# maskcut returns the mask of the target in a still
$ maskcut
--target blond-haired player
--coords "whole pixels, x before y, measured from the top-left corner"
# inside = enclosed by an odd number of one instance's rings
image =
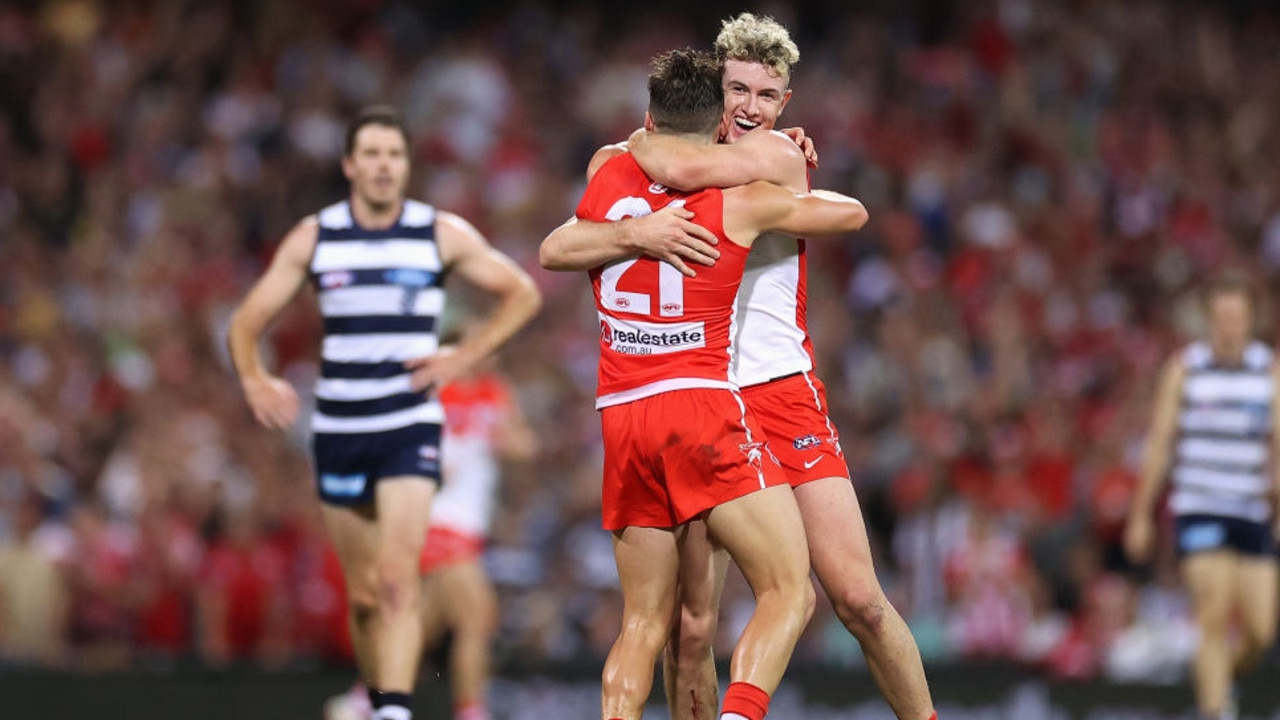
[[[751,251],[737,301],[736,378],[748,407],[755,413],[793,488],[804,521],[812,567],[845,627],[858,639],[880,690],[900,720],[924,720],[935,715],[917,647],[903,619],[888,601],[875,575],[867,534],[835,428],[828,417],[824,387],[817,377],[806,322],[807,265],[804,240],[779,236],[758,239]],[[792,95],[788,80],[800,53],[786,29],[772,19],[745,13],[724,22],[715,47],[722,59],[726,130],[722,145],[700,145],[638,130],[626,144],[648,175],[672,188],[728,187],[756,180],[774,181],[802,193],[795,179],[779,174],[787,165],[779,159],[794,151],[793,138],[804,142],[802,132],[791,137],[771,131]],[[675,720],[715,718],[718,692],[711,646],[727,562],[724,551],[712,548],[704,529],[695,524],[685,545],[680,568],[681,614],[666,655],[666,690]],[[541,256],[544,267],[560,270],[586,269],[606,261],[638,254],[667,261],[688,275],[696,275],[698,265],[712,265],[719,254],[712,239],[693,223],[689,213],[666,209],[650,216],[602,225],[580,222],[564,225],[543,241]],[[588,177],[622,147],[608,146],[597,153],[588,169]]]

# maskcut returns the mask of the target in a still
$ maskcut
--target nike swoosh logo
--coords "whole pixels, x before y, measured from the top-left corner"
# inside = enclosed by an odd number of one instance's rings
[[[820,462],[822,458],[817,458],[813,460],[803,463],[805,469],[810,469],[815,466],[819,462]]]

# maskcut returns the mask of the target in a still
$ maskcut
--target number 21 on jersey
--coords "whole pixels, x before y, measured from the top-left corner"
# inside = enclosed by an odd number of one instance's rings
[[[622,291],[617,288],[621,279],[638,261],[637,259],[615,261],[606,265],[601,272],[601,301],[608,309],[617,312],[650,316],[654,314],[652,306],[653,292]],[[658,262],[657,293],[659,317],[681,317],[684,313],[684,276],[678,269],[666,262]],[[626,197],[616,201],[606,214],[607,221],[616,221],[629,217],[642,217],[652,213],[653,209],[643,197]],[[677,206],[683,205],[684,200],[676,200],[670,205]]]

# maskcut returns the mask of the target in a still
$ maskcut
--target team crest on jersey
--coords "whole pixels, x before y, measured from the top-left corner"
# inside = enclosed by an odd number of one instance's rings
[[[809,434],[804,436],[795,438],[793,442],[793,447],[797,450],[803,450],[817,447],[821,444],[821,440],[812,434]]]
[[[355,279],[354,273],[350,271],[334,271],[321,274],[319,281],[320,287],[324,289],[331,289],[348,286],[354,283]]]
[[[648,191],[653,194],[665,194],[668,190],[668,188],[660,183],[654,182],[649,186]]]

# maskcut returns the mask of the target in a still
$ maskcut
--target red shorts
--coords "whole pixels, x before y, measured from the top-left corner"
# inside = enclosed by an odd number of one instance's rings
[[[838,431],[827,415],[827,400],[824,386],[815,375],[806,372],[743,388],[742,396],[770,442],[770,447],[784,470],[792,488],[816,480],[833,477],[850,478],[849,471],[839,441]]]
[[[663,393],[624,404],[606,407],[601,410],[605,454],[602,503],[604,529],[615,530],[630,527],[675,527],[716,506],[770,486],[786,484],[786,478],[764,442],[764,436],[737,394],[730,390],[697,388]]]
[[[443,566],[476,560],[482,555],[486,540],[479,536],[446,527],[430,527],[420,557],[420,575],[426,575]]]

